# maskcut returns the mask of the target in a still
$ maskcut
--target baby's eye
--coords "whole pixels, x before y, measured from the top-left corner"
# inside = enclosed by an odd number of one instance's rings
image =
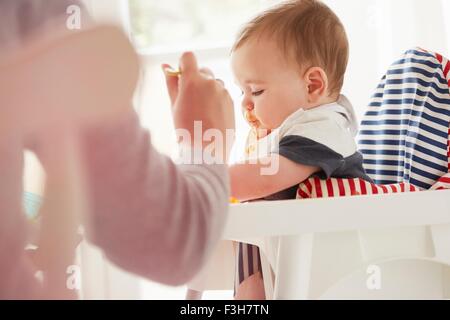
[[[252,92],[252,95],[255,96],[259,96],[263,94],[264,92],[264,90],[259,90],[261,91]]]
[[[241,96],[244,96],[245,92],[244,94],[244,91],[241,90],[240,93]]]

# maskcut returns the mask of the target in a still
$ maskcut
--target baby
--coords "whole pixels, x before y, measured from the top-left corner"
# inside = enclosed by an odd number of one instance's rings
[[[248,141],[247,158],[259,158],[257,163],[247,161],[230,167],[232,196],[241,201],[258,200],[295,199],[298,185],[313,175],[323,178],[362,178],[370,181],[363,168],[363,157],[358,153],[354,137],[357,131],[356,117],[349,101],[341,94],[349,53],[348,42],[344,28],[338,17],[324,4],[317,0],[299,0],[285,2],[264,12],[245,25],[232,49],[232,67],[236,82],[243,92],[242,107],[247,120],[253,129]],[[265,299],[258,247],[239,243],[235,299]],[[269,174],[263,173],[266,167],[277,168]]]

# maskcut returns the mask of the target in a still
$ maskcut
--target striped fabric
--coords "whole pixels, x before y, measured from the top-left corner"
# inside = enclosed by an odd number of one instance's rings
[[[235,296],[237,292],[237,289],[242,282],[257,272],[262,270],[260,252],[259,248],[257,246],[239,242],[237,244],[237,251],[235,263],[236,263],[235,275],[234,292]]]
[[[321,180],[316,177],[315,178],[311,178],[304,182],[300,185],[297,194],[297,199],[319,198],[351,196],[360,195],[367,195],[382,194],[406,192],[413,192],[420,191],[420,188],[407,183],[403,183],[387,185],[376,185],[359,178],[353,179],[339,179],[333,178],[326,180]]]
[[[436,184],[432,186],[430,190],[441,190],[450,189],[450,173],[440,178],[439,180]]]
[[[359,148],[364,157],[364,165],[368,174],[373,178],[376,184],[389,184],[405,182],[413,184],[423,189],[428,189],[442,176],[449,172],[448,155],[448,144],[450,121],[450,96],[449,91],[450,77],[450,64],[448,60],[437,54],[433,54],[418,48],[406,52],[403,57],[391,66],[377,89],[361,124],[361,129],[358,140]]]

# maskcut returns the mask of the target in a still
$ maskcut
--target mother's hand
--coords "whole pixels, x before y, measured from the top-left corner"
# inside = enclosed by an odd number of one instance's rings
[[[216,129],[220,131],[225,139],[227,130],[235,130],[235,122],[233,104],[231,97],[221,81],[216,81],[211,71],[198,68],[197,61],[193,53],[188,52],[183,54],[180,60],[180,67],[182,74],[178,77],[166,74],[166,81],[168,90],[172,105],[175,128],[188,130],[192,137],[194,137],[194,121],[201,121],[203,133],[209,129]],[[163,65],[163,69],[170,67],[167,65]],[[228,145],[231,145],[233,141],[228,141]],[[228,154],[229,150],[225,153]]]

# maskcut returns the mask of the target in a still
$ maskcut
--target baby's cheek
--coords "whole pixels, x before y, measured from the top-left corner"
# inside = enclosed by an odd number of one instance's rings
[[[277,107],[271,106],[271,104],[266,102],[262,102],[255,106],[255,113],[258,117],[265,118],[272,116],[276,108]]]
[[[257,114],[258,117],[263,124],[269,129],[274,129],[278,127],[282,122],[282,115],[280,112],[279,108],[276,106],[267,106],[269,107],[262,109],[259,115]]]

